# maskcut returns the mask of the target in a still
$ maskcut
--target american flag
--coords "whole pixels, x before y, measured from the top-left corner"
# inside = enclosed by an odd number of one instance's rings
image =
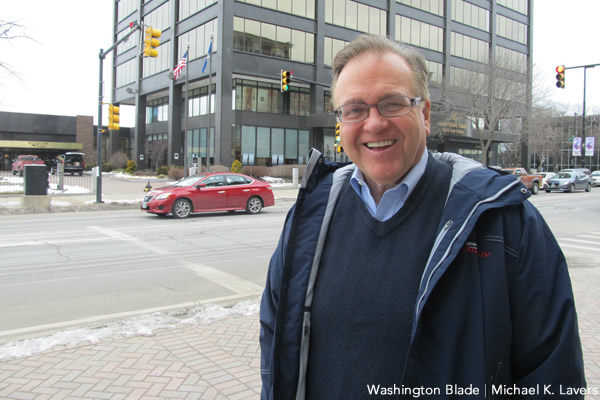
[[[180,75],[182,71],[186,66],[188,54],[187,50],[175,68],[173,72],[174,77],[175,81]]]

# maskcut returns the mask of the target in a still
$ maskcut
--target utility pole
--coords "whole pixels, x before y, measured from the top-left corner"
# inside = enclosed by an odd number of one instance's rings
[[[570,67],[558,66],[556,70],[558,72],[557,79],[557,87],[561,88],[565,88],[565,76],[564,72],[568,69],[573,69],[584,68],[583,98],[583,109],[582,116],[583,122],[582,133],[581,152],[582,150],[581,159],[581,167],[585,169],[585,159],[586,137],[585,117],[586,115],[586,74],[588,68],[593,68],[600,65],[600,64],[589,64],[585,65]],[[560,67],[563,70],[559,70]]]
[[[125,41],[137,30],[141,29],[139,25],[134,21],[129,24],[131,31],[104,51],[100,48],[99,57],[99,85],[98,108],[97,133],[97,151],[96,155],[97,159],[96,194],[96,203],[103,203],[102,198],[102,135],[104,131],[102,122],[103,88],[103,62],[106,56],[107,55],[120,44]]]

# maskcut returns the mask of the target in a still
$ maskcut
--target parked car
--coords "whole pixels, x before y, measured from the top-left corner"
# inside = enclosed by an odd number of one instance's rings
[[[78,152],[67,152],[56,157],[58,158],[56,159],[64,164],[64,172],[65,174],[69,173],[73,175],[77,174],[81,176],[83,175],[83,171],[85,167],[85,163],[84,158],[85,154]]]
[[[502,172],[503,171],[507,172],[517,177],[530,191],[533,195],[537,195],[539,192],[539,190],[542,186],[542,176],[539,174],[530,174],[523,168],[518,167],[516,168],[502,168]]]
[[[541,172],[538,174],[542,176],[542,188],[545,188],[547,180],[552,178],[556,177],[557,173],[551,172]]]
[[[582,172],[564,172],[560,171],[556,177],[547,180],[547,186],[544,188],[546,192],[556,191],[571,192],[582,189],[588,192],[591,191],[592,185],[591,178]]]
[[[594,187],[599,186],[600,184],[600,170],[598,170],[593,172],[592,171],[591,177],[592,175],[592,183]]]
[[[257,214],[265,207],[274,206],[274,195],[270,184],[239,173],[206,173],[181,179],[172,185],[151,190],[145,195],[141,204],[142,211],[162,216],[170,214],[176,218],[185,218],[194,213],[212,211],[229,211],[244,210],[251,214]]]
[[[45,165],[44,161],[36,155],[20,155],[13,161],[11,171],[12,169],[12,175],[16,175],[23,176],[24,174],[24,170],[26,165]]]
[[[582,172],[589,176],[591,176],[591,172],[590,169],[584,168],[571,168],[567,169],[564,169],[559,172]]]

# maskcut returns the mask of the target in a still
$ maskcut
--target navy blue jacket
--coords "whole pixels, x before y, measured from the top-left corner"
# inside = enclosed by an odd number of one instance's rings
[[[397,390],[429,390],[428,399],[583,398],[580,393],[585,384],[582,355],[573,296],[566,261],[553,235],[538,211],[527,200],[530,192],[511,175],[502,175],[468,159],[449,153],[429,155],[452,166],[453,172],[448,196],[436,239],[422,278],[414,312],[411,340],[403,377],[399,377]],[[260,311],[261,374],[263,383],[261,400],[304,399],[306,370],[310,340],[310,317],[313,289],[330,220],[340,189],[354,169],[354,164],[345,166],[327,161],[314,149],[303,178],[297,201],[288,214],[278,246],[271,259]],[[392,394],[392,388],[379,388],[381,394]],[[459,390],[470,390],[471,396],[460,395]],[[410,395],[400,395],[392,398],[415,398]]]

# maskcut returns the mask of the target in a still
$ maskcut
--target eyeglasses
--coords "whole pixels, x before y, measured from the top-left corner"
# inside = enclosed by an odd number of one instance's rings
[[[420,105],[422,99],[418,97],[414,98],[401,95],[396,95],[384,99],[375,104],[349,104],[339,107],[335,112],[338,118],[341,122],[350,123],[359,122],[367,119],[369,115],[369,111],[372,106],[376,106],[381,116],[388,117],[393,117],[403,115],[409,113],[412,107]]]

